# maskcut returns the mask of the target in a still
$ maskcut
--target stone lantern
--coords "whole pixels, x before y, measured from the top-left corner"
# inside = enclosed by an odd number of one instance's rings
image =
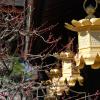
[[[88,15],[86,18],[79,20],[72,20],[71,24],[65,23],[65,27],[70,30],[74,31],[78,33],[78,39],[79,51],[75,58],[75,60],[78,67],[79,65],[79,68],[83,68],[85,63],[85,65],[90,65],[92,65],[90,66],[94,69],[99,69],[100,67],[100,18],[95,18],[93,17],[92,19],[92,13],[94,13],[96,8],[90,7],[89,9],[89,6],[87,10],[86,8],[86,11]]]

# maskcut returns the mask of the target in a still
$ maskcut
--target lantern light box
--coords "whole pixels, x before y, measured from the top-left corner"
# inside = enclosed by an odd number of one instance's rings
[[[100,67],[100,18],[93,18],[89,19],[82,19],[78,21],[76,20],[72,20],[72,25],[67,23],[65,23],[65,27],[68,29],[69,29],[78,33],[78,41],[79,49],[78,47],[79,51],[78,53],[75,57],[75,59],[77,66],[79,66],[81,68],[85,67],[84,66],[84,64],[88,65],[92,65],[90,66],[94,69],[99,69]]]

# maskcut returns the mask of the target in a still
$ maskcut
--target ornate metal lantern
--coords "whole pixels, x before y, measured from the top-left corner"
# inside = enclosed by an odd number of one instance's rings
[[[62,61],[62,74],[63,80],[64,82],[67,78],[67,81],[70,87],[71,86],[75,86],[76,81],[78,80],[80,85],[82,85],[83,79],[82,75],[81,77],[80,75],[80,71],[76,65],[74,59],[74,55],[72,51],[65,51],[67,52],[62,52],[60,53],[60,57],[59,57]]]
[[[100,67],[100,18],[92,18],[92,15],[90,15],[94,13],[97,6],[97,5],[96,3],[96,7],[93,8],[93,7],[88,8],[88,12],[87,13],[88,15],[89,16],[84,19],[78,20],[80,21],[74,20],[72,20],[72,25],[71,25],[67,23],[65,23],[65,26],[66,28],[76,32],[78,32],[78,37],[79,51],[75,58],[75,60],[78,67],[79,65],[79,68],[83,68],[85,63],[87,65],[92,65],[90,66],[94,69],[99,69]],[[91,14],[89,12],[90,10]]]
[[[57,96],[58,95],[63,95],[61,94],[65,91],[67,94],[68,92],[70,87],[75,86],[77,80],[81,86],[83,82],[83,78],[84,77],[80,76],[80,71],[76,65],[75,66],[74,56],[73,52],[69,50],[65,52],[62,52],[59,54],[56,53],[55,55],[58,59],[62,61],[62,77],[61,74],[61,70],[60,72],[59,67],[54,68],[56,69],[51,69],[50,71],[50,75],[52,79],[52,81],[51,81],[53,86],[48,89],[48,94],[51,94],[48,96],[53,96],[55,92]]]

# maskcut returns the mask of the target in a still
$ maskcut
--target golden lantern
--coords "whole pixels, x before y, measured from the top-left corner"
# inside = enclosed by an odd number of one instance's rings
[[[53,96],[55,92],[57,95],[63,95],[61,94],[65,91],[67,94],[68,92],[70,87],[75,86],[77,80],[78,80],[80,85],[82,85],[83,79],[82,75],[81,77],[80,74],[80,69],[79,71],[78,67],[76,67],[74,59],[74,55],[72,51],[68,50],[69,51],[61,52],[60,54],[56,54],[56,57],[62,61],[62,70],[59,70],[61,69],[57,66],[56,68],[50,70],[50,72],[51,82],[53,86],[51,86],[48,90],[48,94],[50,94],[50,96]],[[62,77],[61,75],[62,73]]]
[[[73,86],[75,86],[77,80],[80,82],[84,81],[82,80],[83,78],[84,77],[80,76],[80,72],[79,68],[75,65],[74,56],[73,52],[69,50],[65,52],[61,52],[59,55],[59,57],[62,61],[62,77],[60,78],[64,79],[62,81],[64,82],[66,78],[67,80],[67,81],[70,87]],[[82,77],[81,79],[79,78]]]
[[[84,67],[84,65],[92,65],[90,66],[94,69],[99,69],[100,67],[100,18],[95,18],[92,16],[95,11],[97,7],[97,3],[96,2],[96,7],[87,7],[87,9],[84,7],[84,8],[86,11],[88,15],[89,16],[84,19],[83,19],[76,21],[78,20],[72,20],[72,25],[67,23],[65,23],[65,27],[70,30],[77,32],[78,32],[78,39],[79,49],[78,47],[79,51],[78,53],[75,57],[76,65],[79,66],[80,69]],[[82,5],[84,6],[86,2],[88,0],[85,0],[85,3]]]

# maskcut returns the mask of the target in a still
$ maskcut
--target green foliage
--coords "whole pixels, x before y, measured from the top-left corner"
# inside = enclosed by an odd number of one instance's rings
[[[25,68],[27,65],[28,64],[24,65],[24,63],[21,63],[19,60],[19,58],[14,58],[13,61],[12,71],[10,75],[10,78],[16,81],[23,77],[25,78],[23,79],[29,79],[33,77],[33,72],[32,71],[28,71],[28,69],[26,70]]]
[[[19,62],[19,58],[14,58],[13,61],[12,71],[11,75],[22,75],[24,72],[24,66]]]

